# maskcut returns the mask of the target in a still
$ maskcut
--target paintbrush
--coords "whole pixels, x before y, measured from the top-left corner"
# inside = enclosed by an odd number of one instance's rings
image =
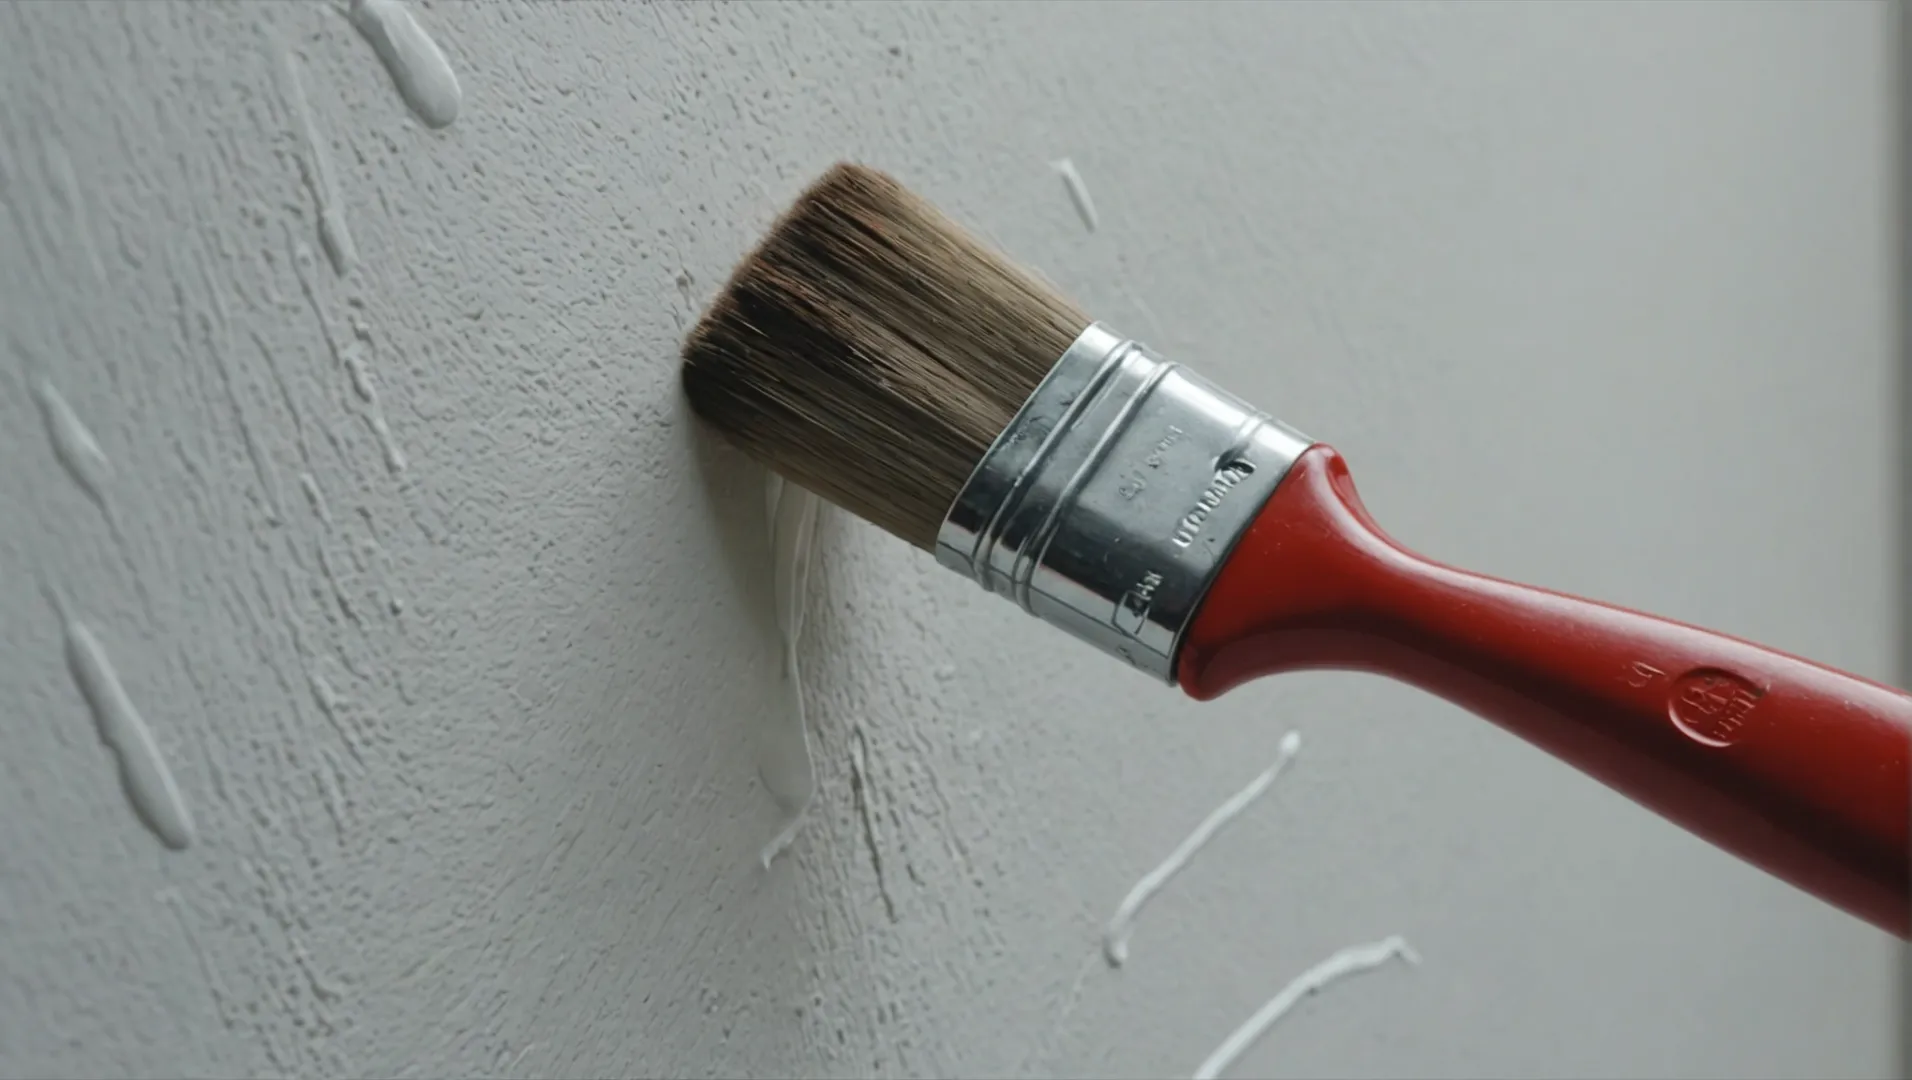
[[[1911,931],[1912,695],[1739,639],[1624,609],[1453,569],[1415,555],[1384,534],[1363,507],[1340,455],[1098,322],[883,173],[840,164],[803,194],[741,265],[686,341],[683,382],[694,410],[750,455],[1074,636],[1204,701],[1254,677],[1299,669],[1353,669],[1397,677],[1484,716],[1727,850],[1901,937]]]

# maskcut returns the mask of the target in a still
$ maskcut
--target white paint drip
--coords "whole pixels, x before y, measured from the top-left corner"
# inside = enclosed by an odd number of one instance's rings
[[[428,127],[441,128],[453,123],[460,110],[462,99],[460,84],[442,52],[400,0],[353,0],[348,17],[377,53],[408,106]]]
[[[38,406],[56,457],[75,481],[95,503],[104,506],[106,487],[112,476],[111,463],[90,431],[60,393],[45,376],[36,374],[29,377],[30,390]]]
[[[1229,822],[1265,792],[1300,749],[1300,733],[1291,730],[1280,742],[1276,759],[1271,765],[1209,814],[1159,865],[1138,880],[1121,902],[1104,931],[1104,956],[1110,966],[1119,967],[1128,959],[1128,941],[1136,914],[1204,846]]]
[[[1084,180],[1072,160],[1067,157],[1051,162],[1051,167],[1060,175],[1066,191],[1079,217],[1087,229],[1093,233],[1099,225],[1099,217]]]
[[[1314,966],[1292,981],[1235,1030],[1201,1064],[1193,1074],[1194,1080],[1214,1080],[1270,1028],[1301,1001],[1333,982],[1350,975],[1375,969],[1397,958],[1409,964],[1420,964],[1420,957],[1398,934],[1373,943],[1343,949]]]
[[[334,172],[301,81],[297,59],[289,51],[282,56],[287,82],[287,92],[300,126],[306,153],[299,158],[302,176],[315,202],[319,219],[320,242],[336,274],[344,275],[356,261],[356,251],[346,222]]]
[[[107,488],[114,474],[111,463],[92,433],[38,365],[16,340],[12,346],[26,363],[24,377],[35,400],[56,457],[75,482],[100,510],[115,547],[131,578],[142,607],[150,618],[154,615],[154,602],[144,577],[139,574],[132,550],[107,501]]]
[[[783,672],[792,687],[794,736],[790,719],[773,723],[765,733],[758,769],[768,789],[789,814],[788,821],[760,852],[760,861],[766,870],[777,856],[789,847],[804,824],[816,785],[814,762],[808,730],[798,648],[805,616],[809,575],[814,559],[814,537],[820,502],[816,495],[785,481],[773,472],[767,477],[766,508],[773,560],[773,583],[778,626],[783,646]]]
[[[89,628],[60,605],[65,634],[67,663],[80,691],[94,715],[100,739],[116,757],[121,784],[137,816],[168,847],[179,851],[191,846],[195,832],[192,818],[154,737],[119,680],[101,643]]]

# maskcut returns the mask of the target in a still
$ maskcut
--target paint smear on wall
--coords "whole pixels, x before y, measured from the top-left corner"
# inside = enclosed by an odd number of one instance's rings
[[[345,221],[343,208],[329,154],[321,137],[300,77],[298,61],[292,53],[286,51],[281,58],[286,80],[286,91],[301,130],[305,153],[299,157],[301,173],[318,211],[320,242],[336,274],[344,275],[356,261],[355,247]]]
[[[790,817],[759,855],[766,870],[775,858],[790,846],[805,821],[816,787],[813,753],[809,739],[798,648],[805,618],[809,577],[814,558],[814,541],[820,501],[816,495],[785,481],[773,472],[767,477],[766,508],[773,561],[773,582],[778,627],[783,646],[782,671],[791,688],[792,715],[769,722],[761,740],[759,770],[766,786]]]
[[[121,683],[101,642],[86,624],[66,611],[64,604],[55,599],[64,625],[66,656],[70,672],[94,716],[100,740],[116,756],[121,785],[136,815],[168,847],[179,851],[190,846],[195,836],[194,824],[177,785],[150,730]]]
[[[292,245],[292,263],[303,292],[318,324],[329,353],[344,370],[355,395],[365,404],[364,415],[377,441],[388,472],[395,474],[405,471],[408,460],[393,434],[381,405],[365,354],[371,339],[370,328],[354,321],[349,340],[333,330],[310,268],[316,260],[308,245],[295,240]]]
[[[408,106],[428,126],[441,129],[455,121],[462,104],[461,86],[442,52],[401,0],[353,0],[348,13],[351,22],[373,47]]]
[[[1293,980],[1227,1037],[1201,1064],[1193,1074],[1194,1080],[1214,1080],[1270,1028],[1304,999],[1336,981],[1350,975],[1372,970],[1397,959],[1416,965],[1421,959],[1401,936],[1392,936],[1383,940],[1340,950]]]
[[[1072,160],[1067,157],[1051,162],[1051,167],[1059,174],[1069,198],[1082,222],[1089,231],[1095,232],[1099,223],[1099,217],[1084,180]]]
[[[1291,730],[1280,742],[1276,758],[1271,765],[1214,810],[1155,868],[1138,880],[1121,902],[1105,929],[1103,941],[1104,956],[1110,966],[1119,967],[1128,959],[1128,941],[1135,917],[1143,906],[1203,847],[1230,821],[1241,813],[1267,790],[1300,749],[1300,734]]]
[[[359,340],[344,343],[341,349],[342,361],[345,365],[355,393],[366,406],[368,422],[381,449],[382,456],[388,471],[395,474],[404,471],[407,465],[407,458],[392,433],[376,391],[364,354],[365,347]]]
[[[64,398],[45,376],[36,374],[29,377],[30,390],[37,404],[55,455],[69,474],[95,503],[104,506],[106,486],[112,475],[111,463],[91,432]]]
[[[867,852],[887,917],[892,924],[898,921],[897,908],[885,876],[878,822],[880,816],[873,807],[874,795],[867,739],[860,725],[852,727],[850,775],[854,807],[859,819]]]

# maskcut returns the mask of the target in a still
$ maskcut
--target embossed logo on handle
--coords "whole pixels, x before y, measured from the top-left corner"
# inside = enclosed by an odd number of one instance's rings
[[[1693,740],[1707,746],[1724,747],[1736,742],[1744,733],[1746,725],[1765,692],[1743,677],[1718,668],[1699,668],[1686,673],[1673,683],[1668,696],[1669,716],[1676,727]]]

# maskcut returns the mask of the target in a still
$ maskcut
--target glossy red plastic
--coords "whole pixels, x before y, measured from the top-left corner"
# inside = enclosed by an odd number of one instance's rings
[[[1204,701],[1254,677],[1300,669],[1351,669],[1388,675],[1437,694],[1515,733],[1673,821],[1807,891],[1904,938],[1912,925],[1912,695],[1742,640],[1616,607],[1465,572],[1418,557],[1387,537],[1364,510],[1342,457],[1319,444],[1301,456],[1238,544],[1187,632],[1177,664],[1178,681],[1189,694]]]

